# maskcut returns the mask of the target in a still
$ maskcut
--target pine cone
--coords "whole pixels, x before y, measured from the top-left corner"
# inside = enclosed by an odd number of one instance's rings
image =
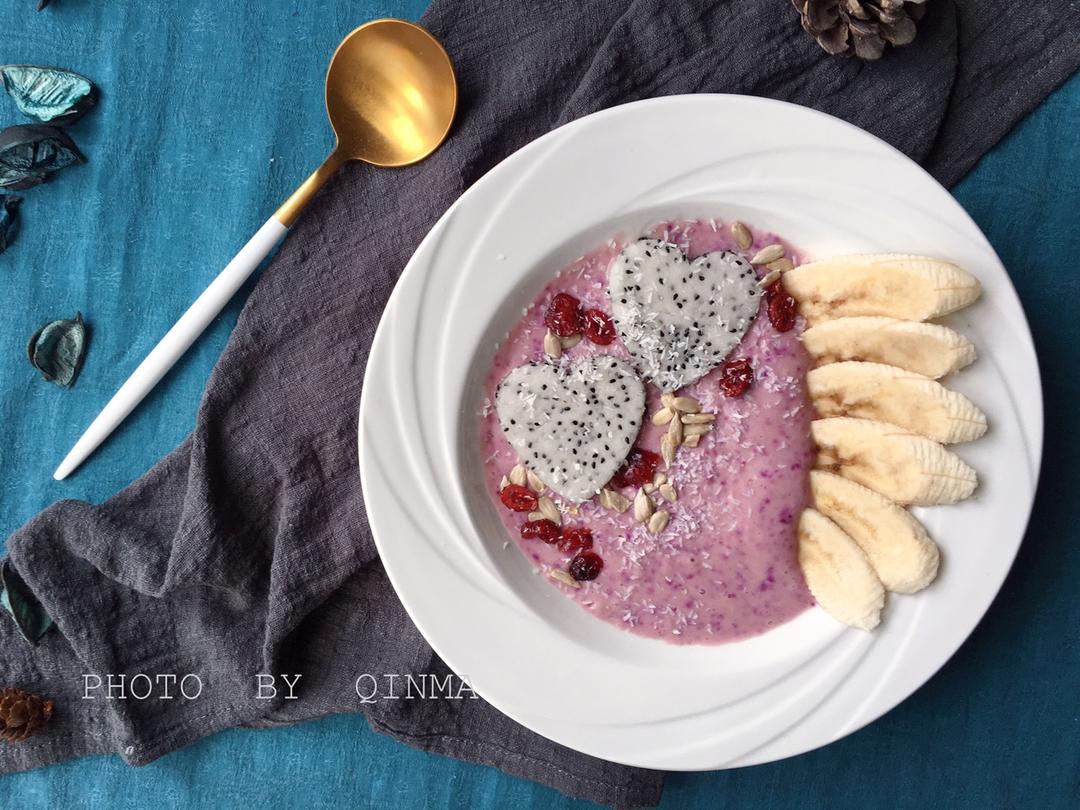
[[[880,58],[887,43],[898,46],[910,43],[916,36],[916,23],[924,16],[927,0],[792,0],[792,4],[800,13],[803,28],[815,37],[822,48],[830,54],[873,60]]]
[[[54,704],[52,700],[44,700],[39,696],[17,688],[10,687],[0,690],[0,738],[10,742],[19,742],[33,735],[48,722],[52,714]]]

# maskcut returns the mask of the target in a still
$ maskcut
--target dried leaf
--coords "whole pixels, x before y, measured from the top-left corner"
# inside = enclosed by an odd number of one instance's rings
[[[30,339],[27,349],[28,358],[33,366],[40,371],[45,379],[64,387],[70,387],[74,382],[81,367],[86,348],[85,329],[81,313],[77,313],[73,320],[56,320],[42,326]]]
[[[7,248],[13,243],[19,227],[19,218],[18,209],[22,199],[17,196],[0,194],[0,254],[4,253]]]
[[[75,121],[96,104],[98,93],[97,89],[90,80],[76,73],[56,68],[31,65],[0,65],[0,74],[5,88],[21,112],[28,117],[44,123],[69,124]]]
[[[48,125],[35,124],[10,127],[0,132],[0,187],[8,187],[17,190],[26,189],[44,182],[48,175],[75,163],[84,163],[85,159],[73,141],[60,129]]]
[[[0,603],[14,619],[20,632],[26,640],[35,645],[45,633],[54,623],[43,607],[8,561],[5,561],[0,569]]]

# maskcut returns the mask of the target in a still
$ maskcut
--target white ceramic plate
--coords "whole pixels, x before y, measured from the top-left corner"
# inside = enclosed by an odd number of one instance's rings
[[[369,360],[360,413],[360,465],[368,514],[386,570],[409,614],[438,654],[493,705],[532,730],[572,748],[616,762],[673,770],[711,769],[767,762],[816,748],[851,733],[897,705],[940,668],[972,631],[996,595],[1018,549],[1034,497],[1043,431],[1040,380],[1029,329],[1007,274],[985,237],[951,196],[918,166],[881,141],[837,119],[789,104],[739,96],[697,95],[642,101],[588,116],[536,140],[494,168],[446,213],[409,262],[382,319]],[[937,255],[956,261],[979,277],[985,290],[980,302],[947,321],[977,343],[980,359],[949,382],[985,409],[992,427],[985,438],[957,449],[981,474],[976,498],[956,506],[919,510],[919,516],[943,549],[943,572],[931,588],[914,596],[891,598],[883,624],[873,635],[845,629],[817,608],[756,639],[718,646],[675,646],[625,633],[590,616],[539,576],[506,534],[483,487],[477,436],[483,384],[497,343],[553,272],[618,231],[632,235],[654,221],[678,216],[740,219],[785,236],[812,256],[885,250]]]

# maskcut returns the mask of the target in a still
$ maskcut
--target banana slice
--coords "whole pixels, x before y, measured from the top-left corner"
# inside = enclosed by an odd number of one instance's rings
[[[864,485],[901,504],[935,505],[956,503],[970,496],[977,486],[977,473],[960,458],[937,443],[892,424],[872,420],[846,417],[834,417],[812,421],[811,435],[818,447],[817,467],[843,476]]]
[[[973,362],[976,356],[975,347],[966,337],[943,325],[898,320],[885,317],[862,316],[842,318],[823,322],[807,329],[802,336],[803,345],[819,365],[848,360],[858,360],[881,363],[909,370],[936,379],[957,371]]]
[[[816,470],[810,473],[811,498],[815,508],[834,522],[858,544],[886,589],[902,593],[913,593],[928,586],[937,576],[940,556],[938,547],[928,535],[921,523],[905,509],[879,494],[859,484],[832,473]]]
[[[879,624],[885,597],[884,589],[866,556],[857,543],[833,522],[813,509],[803,509],[798,526],[798,558],[809,590],[821,607],[840,622],[859,629],[870,631]]]
[[[844,361],[809,370],[806,378],[809,395],[820,417],[849,416],[888,422],[913,431],[936,441],[947,444],[974,440],[985,433],[987,426],[986,417],[967,397],[949,390],[928,377],[888,365],[854,361]]]
[[[980,285],[975,277],[951,263],[931,258],[904,254],[866,254],[831,258],[799,266],[784,274],[784,287],[799,303],[801,312],[811,324],[830,319],[849,316],[889,316],[906,320],[922,321],[944,315],[969,305],[979,297]]]

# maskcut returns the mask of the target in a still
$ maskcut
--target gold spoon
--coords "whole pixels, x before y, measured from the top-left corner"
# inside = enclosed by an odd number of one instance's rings
[[[418,162],[432,153],[444,140],[452,124],[457,102],[457,86],[451,61],[439,42],[420,26],[392,18],[369,22],[350,33],[335,52],[326,79],[326,106],[338,142],[326,161],[296,190],[213,281],[128,378],[74,446],[53,475],[57,481],[66,478],[112,432],[177,361],[290,228],[318,190],[341,165],[353,159],[384,167],[398,167]]]

